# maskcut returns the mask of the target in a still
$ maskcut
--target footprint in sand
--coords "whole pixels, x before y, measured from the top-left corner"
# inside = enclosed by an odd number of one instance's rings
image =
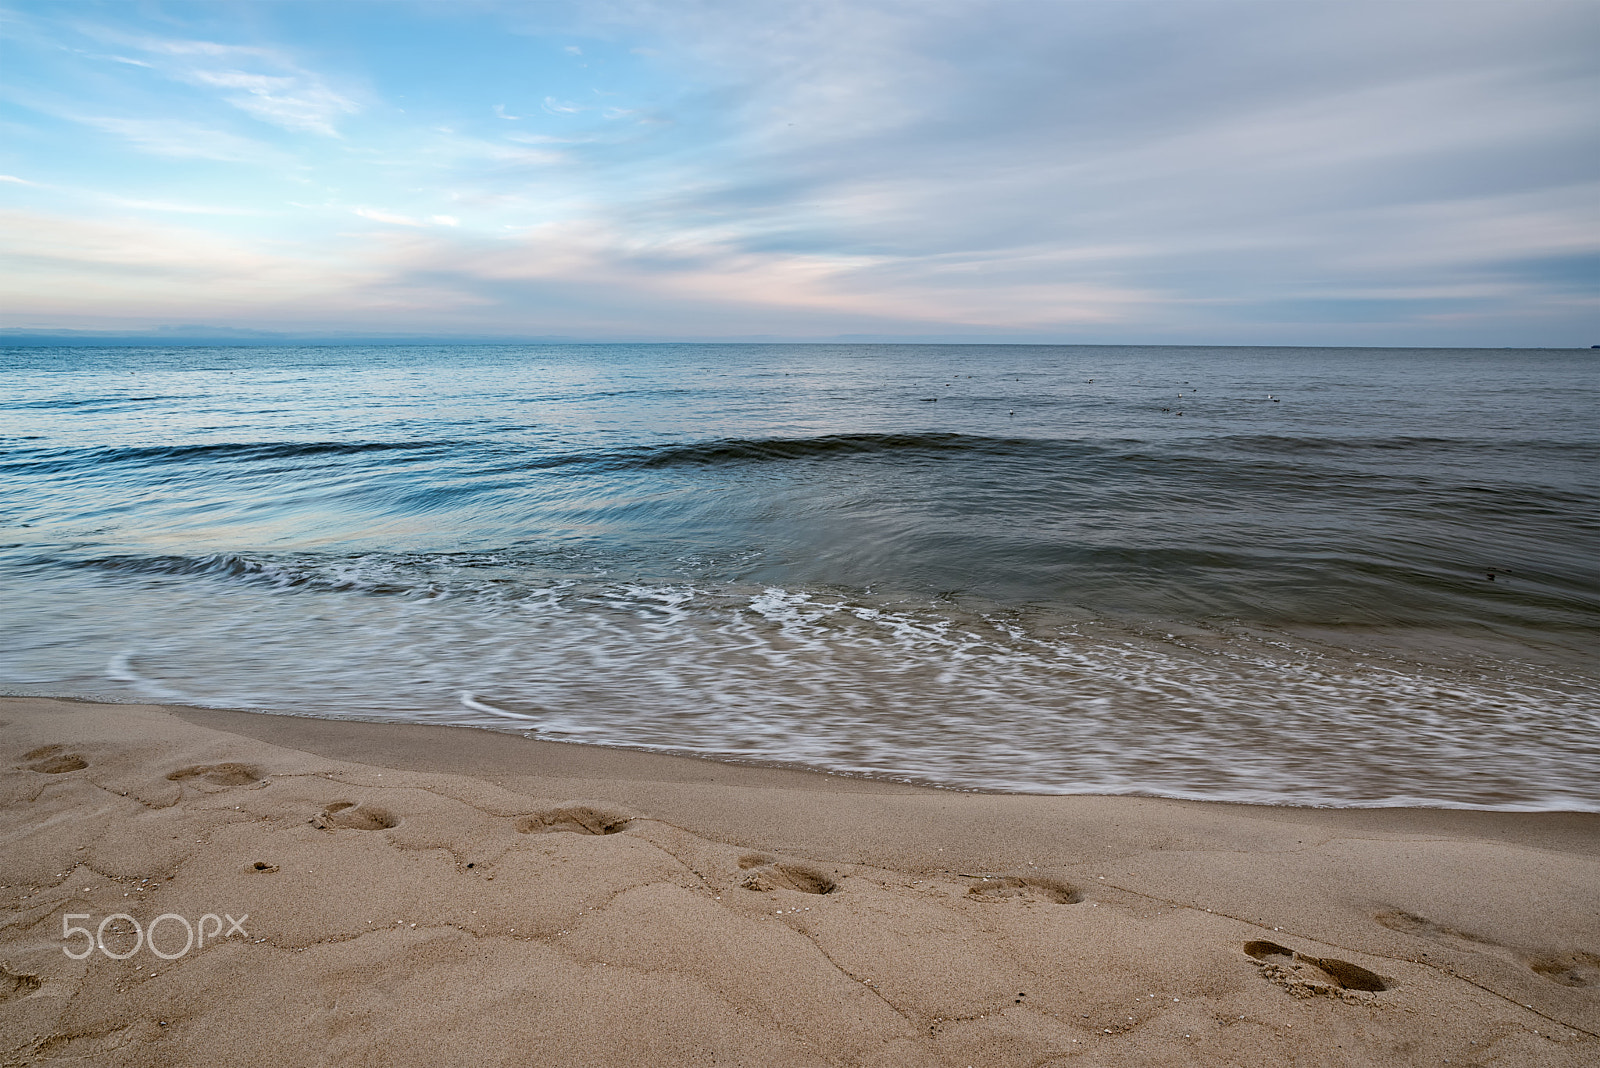
[[[1402,910],[1391,910],[1374,915],[1375,922],[1390,929],[1439,940],[1450,940],[1470,943],[1479,946],[1500,946],[1498,942],[1488,938],[1442,925]]]
[[[740,859],[740,867],[751,871],[739,884],[746,889],[763,892],[781,889],[816,895],[824,895],[834,893],[841,889],[840,885],[830,874],[815,866],[789,862],[778,862],[756,856],[748,856]],[[755,861],[748,866],[745,861]]]
[[[1073,904],[1083,901],[1083,894],[1079,889],[1066,882],[1046,877],[1028,876],[1002,876],[985,878],[971,885],[968,890],[968,896],[980,901],[993,902],[1022,900],[1027,901],[1040,901],[1057,904]]]
[[[319,829],[342,829],[373,830],[386,829],[398,826],[400,820],[386,809],[373,805],[363,804],[359,805],[346,801],[331,803],[309,822]]]
[[[250,785],[262,781],[263,775],[261,769],[249,764],[229,762],[211,765],[198,765],[186,767],[169,773],[166,777],[169,781],[199,780],[213,785],[229,787]]]
[[[31,750],[23,755],[23,760],[32,762],[25,765],[27,770],[48,774],[59,774],[83,769],[89,766],[80,754],[63,752],[63,745],[46,745]]]
[[[521,833],[567,832],[589,835],[608,835],[621,832],[631,824],[633,818],[613,812],[584,805],[567,805],[522,817],[516,823],[516,830]]]
[[[1600,986],[1600,955],[1582,950],[1542,950],[1519,949],[1475,933],[1447,926],[1403,910],[1389,910],[1373,916],[1376,922],[1390,929],[1427,938],[1434,941],[1517,961],[1542,977],[1563,986],[1582,988]]]
[[[1265,940],[1254,940],[1244,944],[1244,952],[1254,960],[1264,976],[1297,997],[1327,996],[1348,1000],[1362,1000],[1353,992],[1372,993],[1390,989],[1390,983],[1379,975],[1352,963],[1334,958],[1320,958],[1299,953],[1277,943]]]
[[[42,980],[36,975],[25,973],[15,973],[0,964],[0,1002],[28,996],[42,986]]]
[[[1564,986],[1579,988],[1600,987],[1600,955],[1579,950],[1560,953],[1528,956],[1525,961],[1532,970],[1545,978]]]

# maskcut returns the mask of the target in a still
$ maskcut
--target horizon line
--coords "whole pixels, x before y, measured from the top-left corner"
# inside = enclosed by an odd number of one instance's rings
[[[825,345],[832,344],[1123,348],[1166,348],[1433,349],[1539,351],[1588,351],[1600,345],[1502,345],[1480,346],[1433,344],[1264,343],[1050,340],[949,335],[849,334],[806,337],[787,335],[742,335],[730,337],[586,337],[570,335],[483,336],[479,335],[324,333],[289,334],[223,329],[214,332],[159,329],[154,331],[0,330],[0,348],[180,347],[211,348],[332,347],[359,345],[374,347],[416,347],[434,345],[469,347],[508,347],[530,345]]]

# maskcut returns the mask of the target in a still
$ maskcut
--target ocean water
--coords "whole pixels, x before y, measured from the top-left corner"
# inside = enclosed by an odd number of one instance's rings
[[[1600,359],[1588,351],[854,345],[600,345],[596,346],[12,349],[0,358],[0,691],[480,726],[538,737],[803,766],[960,788],[1059,793],[1127,793],[1268,803],[1600,810]]]

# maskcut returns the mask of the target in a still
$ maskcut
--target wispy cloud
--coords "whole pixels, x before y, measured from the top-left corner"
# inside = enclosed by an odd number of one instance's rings
[[[286,159],[280,152],[263,143],[225,131],[188,122],[159,119],[83,115],[73,117],[76,121],[122,138],[140,151],[159,156],[183,159],[205,159],[227,162],[282,165]]]
[[[341,117],[359,110],[355,103],[330,89],[319,81],[301,75],[277,76],[230,70],[222,71],[196,70],[188,74],[189,79],[200,85],[242,91],[225,97],[228,102],[259,119],[292,130],[299,130],[335,137],[339,135],[334,123]]]
[[[203,56],[212,58],[261,60],[277,65],[287,65],[288,61],[280,51],[270,48],[209,41],[125,35],[106,28],[89,28],[88,32],[111,36],[115,39],[136,45],[146,52],[179,56]]]
[[[530,149],[505,146],[490,146],[485,151],[485,156],[498,161],[537,167],[547,167],[565,162],[568,157],[564,152],[550,149]]]
[[[363,207],[350,208],[352,214],[371,220],[388,224],[411,227],[419,227],[425,225],[422,221],[401,214]]]
[[[360,110],[359,104],[347,95],[334,90],[323,77],[300,66],[281,50],[265,47],[124,33],[105,26],[87,25],[81,28],[88,34],[146,53],[150,61],[113,57],[117,61],[144,66],[191,85],[224,91],[221,99],[256,119],[293,131],[306,132],[337,138],[337,121]]]
[[[202,230],[141,223],[105,222],[22,212],[0,212],[0,283],[13,298],[12,310],[36,316],[82,313],[92,307],[98,315],[180,314],[194,307],[192,291],[202,287],[212,308],[234,312],[308,299],[361,282],[360,274],[347,266],[313,266],[299,255],[263,253]]]
[[[186,202],[142,199],[100,194],[101,201],[120,208],[161,213],[212,216],[258,216],[265,213],[258,209]]]
[[[356,216],[391,225],[418,228],[430,226],[459,227],[460,222],[459,218],[445,214],[436,214],[423,219],[402,214],[364,207],[355,207],[349,211]]]
[[[569,137],[563,137],[545,134],[509,133],[503,136],[505,140],[526,144],[545,145],[570,145],[584,142],[593,138]]]

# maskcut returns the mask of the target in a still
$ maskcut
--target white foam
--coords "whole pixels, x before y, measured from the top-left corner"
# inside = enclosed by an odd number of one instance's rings
[[[1043,792],[1142,793],[1239,801],[1333,805],[1418,803],[1497,808],[1600,808],[1600,707],[1594,682],[1506,664],[1431,668],[1367,651],[1358,656],[1281,635],[1213,634],[1204,645],[1106,623],[1051,624],[1009,612],[964,613],[944,603],[868,601],[773,586],[752,590],[599,581],[522,587],[471,573],[413,582],[411,595],[375,596],[352,588],[278,589],[262,583],[152,591],[123,586],[111,603],[90,583],[13,606],[9,628],[26,648],[27,676],[0,666],[0,685],[33,687],[51,675],[66,692],[526,730],[536,724],[539,737],[789,763],[948,785]],[[80,680],[77,665],[98,649],[104,671]],[[96,628],[60,632],[70,619],[99,621]]]
[[[142,674],[133,666],[134,654],[130,651],[122,651],[110,657],[105,670],[105,677],[119,683],[130,684],[135,693],[146,698],[168,702],[185,702],[189,698],[184,692]]]
[[[515,712],[488,704],[475,698],[470,692],[463,692],[460,697],[460,702],[462,706],[471,710],[505,718],[533,722],[537,722],[540,717]]]

